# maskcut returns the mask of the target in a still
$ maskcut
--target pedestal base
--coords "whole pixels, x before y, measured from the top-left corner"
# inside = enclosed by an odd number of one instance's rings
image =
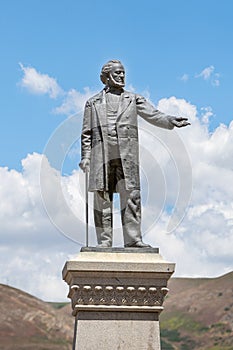
[[[63,277],[70,287],[69,296],[72,302],[73,314],[75,318],[75,330],[73,350],[90,350],[94,349],[103,350],[131,350],[143,349],[160,350],[159,314],[163,309],[163,300],[168,291],[167,282],[174,270],[175,264],[166,262],[156,250],[148,252],[128,252],[116,249],[112,251],[85,251],[80,253],[76,259],[66,263],[63,272]]]

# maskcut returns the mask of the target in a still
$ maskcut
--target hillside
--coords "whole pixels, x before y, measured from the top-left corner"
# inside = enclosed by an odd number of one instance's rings
[[[190,279],[188,278],[174,278],[170,280],[169,285],[170,290],[164,304],[165,310],[161,316],[161,326],[164,344],[163,349],[176,350],[190,350],[195,349],[202,350],[233,350],[233,272],[220,277],[211,279],[203,278]]]
[[[172,278],[169,283],[170,291],[164,303],[165,309],[161,315],[162,350],[233,350],[233,272],[217,278],[210,279]],[[20,290],[0,284],[0,350],[67,350],[72,348],[73,326],[74,320],[71,314],[71,304],[64,305],[59,303],[46,303]]]
[[[3,350],[59,350],[66,350],[71,349],[73,330],[73,321],[70,316],[66,315],[64,312],[60,313],[60,310],[56,310],[51,306],[44,302],[26,293],[14,288],[0,284],[0,349]]]

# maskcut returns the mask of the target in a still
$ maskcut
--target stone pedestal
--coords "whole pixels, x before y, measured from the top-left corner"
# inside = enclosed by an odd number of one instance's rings
[[[75,328],[73,350],[91,350],[95,349],[102,350],[138,350],[160,350],[159,314],[163,309],[164,298],[168,291],[167,282],[174,271],[175,264],[164,261],[157,248],[137,249],[133,248],[121,249],[111,249],[83,248],[75,260],[66,262],[63,271],[63,278],[68,284],[70,289],[68,297],[71,298],[73,313],[75,317]]]

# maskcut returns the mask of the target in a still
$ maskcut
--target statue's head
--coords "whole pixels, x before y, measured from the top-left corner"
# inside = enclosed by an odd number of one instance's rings
[[[125,70],[122,64],[119,60],[110,60],[103,66],[101,71],[100,78],[103,83],[107,86],[117,88],[123,88],[125,85]]]

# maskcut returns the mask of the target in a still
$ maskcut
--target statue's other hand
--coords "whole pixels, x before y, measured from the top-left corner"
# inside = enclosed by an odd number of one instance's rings
[[[90,160],[86,158],[84,158],[84,160],[83,158],[79,164],[80,168],[84,171],[82,172],[87,172],[85,171],[89,172],[90,168]]]
[[[171,117],[170,122],[175,126],[179,128],[184,127],[188,125],[191,125],[189,121],[188,123],[188,118],[181,117],[177,117],[173,116],[175,117]]]

